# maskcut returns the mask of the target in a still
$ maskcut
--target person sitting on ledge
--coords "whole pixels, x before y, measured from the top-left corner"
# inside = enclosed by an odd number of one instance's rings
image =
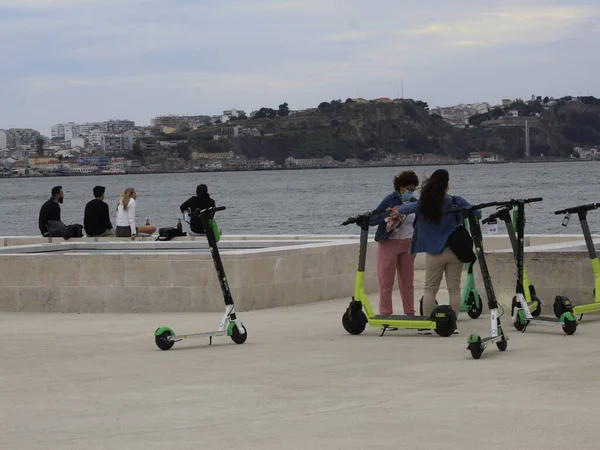
[[[129,237],[134,241],[139,233],[150,234],[150,235],[156,231],[156,227],[148,224],[146,226],[136,227],[136,204],[137,194],[134,188],[129,187],[125,190],[117,207],[116,232],[116,237]]]
[[[61,221],[61,208],[60,206],[63,202],[64,194],[62,186],[54,186],[51,191],[51,198],[44,203],[41,208],[39,214],[38,226],[42,236],[47,237],[54,233],[51,232],[50,228],[55,228],[59,226],[66,228]]]
[[[199,184],[196,189],[196,196],[193,196],[180,205],[180,210],[184,215],[188,234],[193,235],[202,235],[206,233],[199,217],[191,214],[197,210],[203,210],[211,207],[215,207],[216,205],[215,201],[209,195],[207,186],[204,184]],[[212,219],[213,215],[210,216]]]
[[[95,198],[87,203],[84,212],[84,228],[87,236],[94,237],[101,237],[114,236],[115,234],[110,218],[108,205],[104,201],[105,187],[101,186],[95,186],[93,189],[93,193]]]

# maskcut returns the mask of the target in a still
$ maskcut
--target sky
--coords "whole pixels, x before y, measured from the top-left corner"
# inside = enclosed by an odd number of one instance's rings
[[[348,98],[406,97],[428,102],[431,107],[479,102],[500,103],[502,98],[529,98],[533,95],[600,95],[599,79],[600,69],[600,2],[596,0],[500,0],[207,0],[0,0],[0,128],[35,128],[48,136],[53,123],[131,119],[139,125],[149,125],[151,117],[169,114],[220,114],[223,110],[235,108],[250,111],[287,102],[291,110],[316,107],[320,102]]]

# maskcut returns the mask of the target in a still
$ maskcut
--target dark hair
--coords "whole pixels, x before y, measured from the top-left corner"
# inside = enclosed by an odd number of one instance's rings
[[[208,189],[206,185],[205,184],[201,184],[197,186],[196,191],[196,196],[200,197],[207,196],[208,196]]]
[[[103,186],[95,186],[93,189],[93,193],[95,198],[98,198],[102,196],[105,192],[105,187]]]
[[[51,192],[51,196],[54,197],[58,195],[62,189],[62,186],[56,186],[52,188]]]
[[[449,178],[448,170],[438,169],[425,181],[421,189],[421,193],[419,201],[419,212],[428,220],[433,223],[440,223],[441,219],[443,202],[446,194],[446,190],[448,186]]]
[[[398,191],[400,187],[404,187],[412,185],[417,186],[419,185],[419,181],[418,177],[414,171],[404,171],[394,176],[393,182],[394,190]]]

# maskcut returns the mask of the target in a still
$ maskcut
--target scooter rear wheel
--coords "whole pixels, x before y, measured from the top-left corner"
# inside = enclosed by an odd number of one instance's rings
[[[234,324],[232,329],[231,332],[232,333],[230,337],[231,337],[232,341],[237,344],[242,344],[246,341],[248,334],[247,326],[244,323],[243,327],[246,333],[242,334],[241,334],[237,326],[237,324]]]
[[[172,335],[172,334],[169,330],[165,330],[164,332],[157,336],[155,336],[155,342],[158,348],[162,350],[170,350],[173,346],[175,342],[176,341],[168,340],[168,337]]]
[[[535,296],[535,294],[532,294],[532,302],[537,302],[538,304],[535,310],[531,312],[531,313],[533,317],[537,317],[541,315],[542,309],[541,308],[542,303],[540,299]]]
[[[362,310],[358,310],[349,315],[347,310],[343,315],[342,320],[342,324],[344,328],[349,334],[356,335],[360,335],[365,329],[368,322],[367,318],[365,314]]]

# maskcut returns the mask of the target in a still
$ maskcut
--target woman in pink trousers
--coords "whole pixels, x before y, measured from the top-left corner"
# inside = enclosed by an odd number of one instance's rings
[[[416,255],[410,253],[411,243],[414,230],[413,226],[415,215],[411,214],[404,217],[398,216],[395,209],[403,204],[418,201],[413,195],[420,181],[414,171],[403,171],[393,178],[394,192],[386,196],[377,208],[370,221],[370,226],[379,225],[374,238],[378,243],[378,253],[377,258],[379,287],[380,291],[379,315],[393,315],[392,294],[396,275],[398,278],[399,288],[405,315],[415,316],[414,299],[414,262]]]

